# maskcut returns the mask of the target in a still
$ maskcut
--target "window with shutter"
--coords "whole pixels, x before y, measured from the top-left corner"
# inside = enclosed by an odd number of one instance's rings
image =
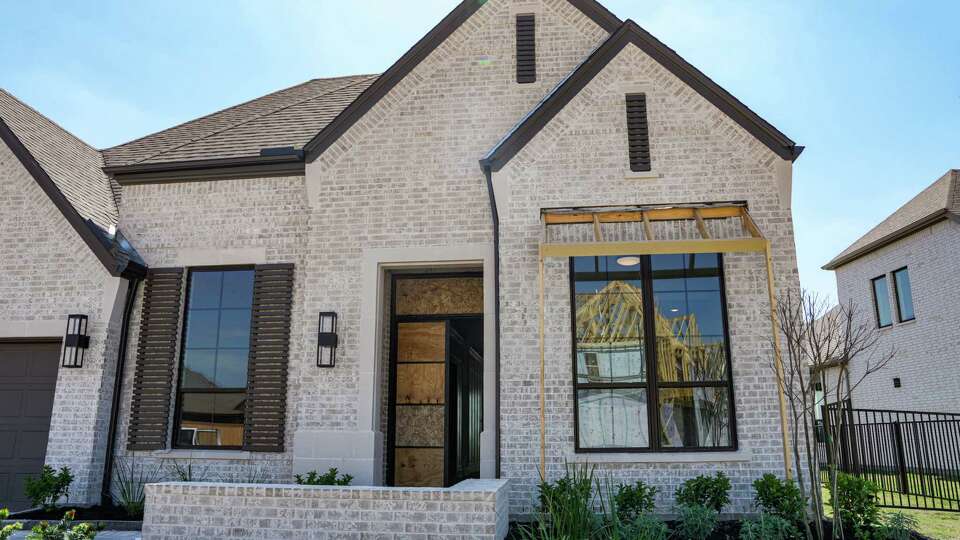
[[[183,275],[183,268],[150,269],[146,278],[142,303],[136,366],[133,383],[127,446],[131,450],[153,450],[165,448],[168,428],[175,356],[178,335]]]
[[[630,170],[636,172],[651,171],[651,160],[645,94],[626,94],[626,112],[629,152]]]
[[[243,448],[250,451],[273,452],[283,452],[284,446],[287,378],[294,276],[292,264],[256,265],[254,274],[253,301],[250,340],[250,353],[248,371]]]
[[[536,81],[536,51],[535,28],[535,16],[531,14],[517,15],[516,20],[516,57],[517,83],[532,83]]]

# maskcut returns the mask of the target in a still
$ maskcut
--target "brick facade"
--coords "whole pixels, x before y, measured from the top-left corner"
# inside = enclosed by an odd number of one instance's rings
[[[956,270],[960,265],[960,224],[946,219],[842,266],[836,270],[838,301],[844,305],[852,301],[860,312],[869,318],[868,324],[876,325],[871,280],[882,275],[888,276],[889,299],[894,325],[878,330],[879,338],[874,355],[895,348],[895,357],[884,369],[870,376],[854,389],[852,399],[853,407],[960,413],[960,378],[953,366],[960,343],[956,328],[957,314],[960,308],[960,279]],[[898,320],[892,272],[903,267],[908,268],[913,296],[915,320],[902,323]],[[862,376],[864,365],[856,361],[852,367],[851,377],[855,382]],[[894,388],[893,377],[901,378],[902,387]]]

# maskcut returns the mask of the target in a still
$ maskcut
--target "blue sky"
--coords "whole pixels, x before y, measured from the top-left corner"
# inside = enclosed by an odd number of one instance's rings
[[[834,295],[834,278],[818,267],[947,170],[960,164],[960,2],[852,1],[759,2],[607,0],[603,3],[620,17],[635,20],[807,149],[794,168],[794,213],[801,280],[804,287]],[[343,0],[234,2],[208,0],[152,2],[102,1],[95,3],[39,1],[8,3],[0,43],[0,85],[93,145],[105,148],[314,77],[382,72],[454,6],[457,0]]]

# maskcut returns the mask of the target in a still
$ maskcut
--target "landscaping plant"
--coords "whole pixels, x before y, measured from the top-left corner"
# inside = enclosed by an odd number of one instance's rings
[[[171,459],[170,464],[171,476],[178,481],[183,482],[198,482],[203,481],[207,471],[206,467],[195,469],[192,460],[187,460],[185,465],[179,461]]]
[[[789,520],[777,515],[767,514],[761,514],[758,519],[744,522],[742,524],[740,534],[740,540],[792,540],[803,537],[801,531]]]
[[[243,468],[240,472],[233,471],[229,472],[224,472],[219,475],[219,481],[226,483],[238,483],[259,484],[268,483],[268,478],[267,469],[260,465],[255,465]]]
[[[698,504],[683,504],[678,507],[679,513],[679,517],[677,527],[675,531],[676,535],[682,540],[706,540],[713,532],[716,528],[719,522],[719,514],[712,507],[708,507]]]
[[[652,515],[648,514],[641,514],[632,521],[623,525],[623,533],[619,537],[628,540],[667,540],[670,535],[669,529],[663,521]]]
[[[687,480],[675,491],[675,498],[678,505],[685,506],[704,506],[719,513],[725,505],[729,503],[729,493],[731,486],[729,478],[722,472],[718,472],[713,477],[702,475]]]
[[[15,532],[23,528],[20,523],[13,523],[3,526],[0,530],[0,540],[7,540]],[[9,510],[5,508],[0,508],[0,521],[6,520],[9,516]]]
[[[24,483],[26,496],[31,500],[33,506],[39,506],[48,511],[52,511],[60,498],[68,496],[70,486],[74,478],[69,467],[62,467],[57,473],[51,466],[43,465],[40,476],[27,478]]]
[[[856,538],[868,538],[880,526],[880,514],[877,497],[880,491],[879,487],[865,479],[843,473],[837,473],[837,489],[831,492],[831,503],[840,522],[852,528]]]
[[[317,471],[309,471],[305,477],[300,475],[295,475],[295,480],[297,484],[304,485],[348,486],[352,482],[353,476],[348,474],[338,476],[339,472],[337,468],[330,468],[326,473],[318,474]]]
[[[880,527],[879,533],[879,537],[884,540],[910,540],[912,532],[918,528],[919,524],[917,519],[901,512],[897,512],[886,515],[883,523]]]
[[[637,481],[631,485],[618,484],[617,491],[613,497],[614,505],[618,518],[624,522],[632,522],[642,515],[652,512],[655,506],[655,497],[659,490],[657,487],[649,486],[642,481]]]
[[[772,474],[768,473],[753,482],[755,493],[754,501],[757,508],[767,515],[780,517],[793,524],[802,524],[806,518],[806,502],[797,484],[791,480],[783,480]]]
[[[145,498],[145,484],[159,481],[162,475],[163,461],[155,465],[146,465],[131,458],[124,459],[117,459],[116,463],[112,496],[114,503],[122,507],[129,517],[136,519],[142,519],[144,510]]]
[[[98,532],[103,529],[103,525],[93,525],[89,523],[82,523],[77,525],[73,525],[73,521],[75,517],[75,510],[68,510],[60,521],[52,525],[45,521],[40,522],[38,525],[34,526],[28,535],[26,540],[90,540],[94,539]]]

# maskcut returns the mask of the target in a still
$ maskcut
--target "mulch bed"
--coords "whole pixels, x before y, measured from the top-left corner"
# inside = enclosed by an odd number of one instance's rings
[[[142,530],[142,519],[131,519],[122,507],[111,505],[96,505],[87,507],[73,507],[69,506],[59,507],[51,512],[40,509],[18,512],[10,515],[8,519],[3,521],[0,525],[17,522],[21,523],[25,529],[30,529],[41,521],[55,522],[60,520],[68,510],[76,510],[75,523],[89,522],[103,525],[106,530],[123,531]]]

